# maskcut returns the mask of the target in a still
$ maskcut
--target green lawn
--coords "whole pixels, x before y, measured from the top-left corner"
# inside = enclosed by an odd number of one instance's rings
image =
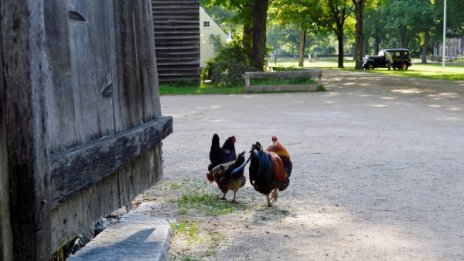
[[[464,65],[446,65],[443,67],[438,64],[422,64],[418,63],[413,65],[406,71],[389,71],[386,69],[377,69],[372,72],[386,74],[398,76],[406,76],[424,78],[432,79],[449,80],[464,80]]]
[[[439,63],[427,64],[420,64],[420,60],[413,60],[413,65],[407,70],[402,71],[396,70],[389,70],[385,68],[379,68],[366,72],[408,77],[414,77],[445,80],[464,80],[464,63],[450,63],[443,67]],[[202,84],[199,86],[182,86],[160,85],[160,95],[208,94],[240,94],[244,93],[243,86],[231,87],[222,87],[209,84]],[[305,61],[304,67],[307,68],[333,69],[340,70],[337,66],[337,60],[334,58],[323,58],[312,62]],[[273,60],[268,66],[277,67],[298,68],[298,62],[297,58],[279,58],[275,64]],[[355,62],[351,59],[346,59],[344,62],[344,70],[354,71]]]
[[[442,67],[441,63],[425,64],[420,64],[420,60],[413,60],[413,65],[406,71],[393,70],[389,71],[385,68],[377,68],[369,72],[386,74],[398,76],[403,76],[425,78],[431,79],[452,80],[464,80],[464,63],[449,63]],[[325,59],[323,58],[313,62],[309,62],[305,61],[304,67],[307,68],[336,69],[337,69],[337,62],[335,58]],[[277,66],[282,67],[297,67],[297,58],[289,58],[285,59],[281,58],[277,60]],[[351,59],[346,59],[344,62],[344,70],[354,70],[355,62]],[[275,66],[275,62],[270,62],[269,66]]]

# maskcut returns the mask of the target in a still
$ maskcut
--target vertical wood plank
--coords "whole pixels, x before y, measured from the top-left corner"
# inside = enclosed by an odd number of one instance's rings
[[[0,72],[0,250],[0,260],[5,261],[13,260],[12,251],[12,235],[10,219],[9,179],[8,166],[6,127],[5,109],[4,105],[5,103],[3,70],[3,51],[0,47],[0,68],[2,68]],[[0,31],[0,44],[2,43],[1,30]]]
[[[85,8],[80,8],[79,1],[68,0],[69,18],[69,32],[71,59],[71,84],[74,91],[74,95],[76,119],[76,126],[79,140],[79,144],[85,143],[86,141],[98,138],[98,118],[96,114],[97,110],[96,106],[97,98],[94,92],[94,85],[96,76],[95,65],[92,61],[91,57],[93,53],[92,47],[90,46],[89,23],[90,18]]]
[[[116,28],[115,33],[116,38],[115,51],[116,71],[118,78],[118,88],[115,92],[115,111],[125,113],[119,114],[115,114],[116,120],[116,130],[126,129],[130,127],[138,125],[143,122],[143,110],[141,101],[142,93],[140,85],[140,74],[136,56],[137,48],[135,33],[135,27],[134,20],[136,17],[136,10],[135,6],[137,1],[114,0],[115,16],[116,21],[115,24]]]
[[[78,139],[76,129],[76,120],[75,113],[74,92],[71,82],[71,66],[70,47],[68,38],[69,34],[68,9],[66,1],[44,1],[44,16],[46,44],[47,44],[46,53],[49,59],[49,67],[53,84],[47,86],[46,94],[48,118],[48,146],[51,153],[78,144]]]
[[[122,66],[117,64],[121,61],[121,58],[119,52],[121,49],[121,40],[126,37],[121,34],[120,26],[119,24],[121,19],[118,17],[121,15],[121,11],[119,5],[120,4],[118,0],[109,0],[107,3],[107,7],[109,10],[109,18],[110,30],[109,32],[110,36],[110,40],[108,48],[110,49],[110,62],[112,69],[112,75],[111,77],[113,85],[112,87],[113,103],[114,119],[115,131],[117,132],[125,129],[127,125],[126,124],[129,120],[129,113],[124,109],[122,101],[123,93],[123,78],[121,74],[122,70]]]
[[[155,60],[153,26],[153,21],[151,5],[151,1],[137,1],[137,20],[137,24],[135,28],[137,28],[137,39],[142,39],[136,43],[140,46],[135,50],[138,50],[137,56],[139,57],[138,61],[141,75],[140,74],[142,92],[143,106],[143,113],[144,121],[148,121],[152,119],[156,116],[160,115],[160,106],[158,89],[157,72]]]
[[[13,237],[13,260],[50,260],[50,218],[49,201],[50,193],[49,189],[50,179],[47,174],[48,166],[47,138],[46,134],[47,130],[45,106],[45,85],[50,84],[46,70],[48,64],[44,54],[44,41],[43,8],[42,1],[18,0],[4,0],[1,4],[1,17],[4,82],[4,88],[6,96],[7,142],[11,208]]]
[[[113,96],[113,86],[111,60],[111,49],[107,47],[110,45],[111,38],[111,27],[115,26],[110,21],[110,14],[113,10],[108,8],[107,1],[100,1],[88,0],[86,1],[79,1],[79,4],[86,3],[86,8],[91,10],[89,34],[90,36],[90,43],[94,51],[92,57],[96,70],[96,77],[94,85],[95,87],[94,92],[97,97],[97,108],[100,137],[109,135],[115,132],[114,127]]]
[[[105,1],[75,0],[69,0],[68,3],[70,23],[70,37],[72,70],[72,84],[75,91],[75,100],[78,131],[80,135],[81,142],[89,141],[114,132],[113,110],[112,103],[112,87],[110,57],[110,50],[106,47],[109,43],[109,35],[108,12]]]

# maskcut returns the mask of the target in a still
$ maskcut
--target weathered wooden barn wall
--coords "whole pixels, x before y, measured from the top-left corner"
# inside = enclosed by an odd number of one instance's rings
[[[36,0],[0,0],[2,23],[1,29],[3,37],[1,43],[4,65],[5,120],[0,117],[0,144],[2,141],[1,123],[6,123],[8,170],[0,169],[2,178],[9,178],[11,190],[10,199],[11,223],[13,238],[13,254],[15,260],[49,260],[52,253],[80,234],[90,231],[98,220],[120,207],[129,204],[131,199],[162,177],[162,139],[172,132],[172,117],[161,116],[154,46],[152,9],[151,0],[130,1],[122,0]],[[6,156],[0,150],[0,158]]]
[[[199,0],[152,0],[155,33],[156,53],[156,57],[158,64],[159,78],[160,82],[179,82],[183,81],[192,82],[200,82],[200,36],[199,13]]]
[[[7,153],[6,122],[4,106],[4,101],[3,70],[1,70],[0,73],[0,261],[8,261],[12,260],[12,237],[9,206],[9,175],[7,162],[8,162]],[[2,53],[0,50],[0,68],[3,68],[3,60]],[[1,41],[1,33],[0,35],[0,43]]]

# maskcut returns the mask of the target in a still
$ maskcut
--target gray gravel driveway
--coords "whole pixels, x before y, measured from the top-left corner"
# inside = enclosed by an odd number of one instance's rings
[[[243,228],[237,223],[236,234],[228,237],[214,258],[220,260],[464,260],[464,82],[454,82],[394,77],[362,72],[324,71],[323,82],[327,92],[270,94],[182,96],[161,96],[162,114],[174,116],[174,133],[164,141],[164,177],[171,180],[192,179],[204,179],[212,133],[218,133],[223,139],[231,134],[237,137],[237,151],[248,150],[256,140],[268,145],[272,135],[276,135],[291,153],[294,167],[289,188],[281,193],[276,207],[287,209],[291,214],[277,221]],[[237,200],[247,194],[238,193]]]

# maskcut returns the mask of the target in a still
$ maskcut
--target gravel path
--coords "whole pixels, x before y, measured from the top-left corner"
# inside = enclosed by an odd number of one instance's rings
[[[202,220],[202,229],[222,236],[213,255],[198,254],[194,249],[184,249],[189,255],[209,260],[464,260],[464,82],[452,82],[384,76],[372,73],[325,71],[322,81],[328,92],[273,94],[191,96],[161,96],[163,114],[174,116],[174,133],[164,141],[164,178],[169,181],[204,180],[212,133],[219,133],[223,141],[227,135],[235,135],[238,139],[236,145],[237,151],[248,150],[256,140],[268,145],[273,134],[290,150],[294,167],[289,188],[281,194],[275,208],[265,209],[265,198],[248,185],[237,193],[237,199],[245,210],[234,214],[216,217],[197,217]],[[156,186],[153,191],[161,207],[153,210],[155,215],[177,216],[161,198],[169,193],[158,193]],[[220,194],[212,185],[210,192]],[[179,250],[174,243],[173,252]]]

